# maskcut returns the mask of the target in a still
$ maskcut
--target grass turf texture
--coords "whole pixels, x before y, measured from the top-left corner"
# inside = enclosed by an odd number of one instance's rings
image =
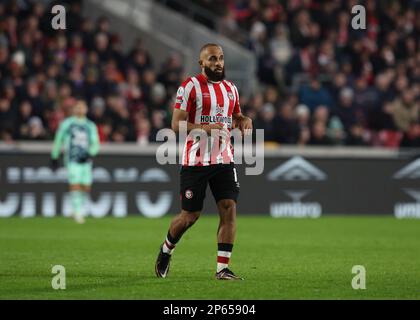
[[[392,217],[323,217],[319,219],[274,219],[270,217],[242,216],[238,217],[238,231],[230,266],[235,273],[245,277],[245,281],[215,281],[217,216],[203,216],[184,236],[176,248],[168,278],[159,280],[154,273],[154,265],[159,246],[165,236],[171,217],[148,219],[139,217],[88,219],[86,225],[77,225],[69,218],[16,218],[0,219],[0,299],[383,299],[420,299],[420,220],[397,220]],[[352,290],[352,265],[364,265],[366,269],[366,290]],[[52,265],[63,265],[66,269],[66,290],[52,290]]]

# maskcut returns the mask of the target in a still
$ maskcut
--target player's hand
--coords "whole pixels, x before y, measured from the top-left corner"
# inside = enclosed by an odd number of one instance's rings
[[[79,158],[79,163],[85,163],[91,159],[91,156],[88,154],[86,154],[82,156]]]
[[[218,123],[217,124],[213,124],[203,125],[202,128],[207,134],[211,134],[211,131],[214,130],[221,130],[223,129],[223,125]]]
[[[237,120],[236,123],[236,127],[239,128],[242,133],[242,135],[251,135],[252,133],[253,128],[252,121],[249,117],[243,116],[243,117]]]
[[[51,159],[50,164],[50,168],[55,171],[59,166],[59,162],[58,159]]]

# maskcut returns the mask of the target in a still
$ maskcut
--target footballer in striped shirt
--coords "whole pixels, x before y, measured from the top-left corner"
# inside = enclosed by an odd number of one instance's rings
[[[222,280],[242,280],[228,268],[236,233],[236,204],[239,192],[239,184],[234,163],[234,151],[229,134],[233,128],[237,128],[244,134],[252,134],[252,120],[241,113],[238,90],[232,82],[225,79],[224,56],[222,47],[216,44],[208,43],[201,48],[199,56],[200,74],[190,77],[183,82],[177,92],[172,121],[172,129],[178,133],[182,123],[186,126],[188,134],[186,139],[182,157],[182,165],[180,173],[180,182],[181,212],[172,219],[166,238],[161,246],[155,266],[156,276],[165,278],[168,274],[171,258],[175,248],[185,231],[195,223],[201,214],[207,186],[209,185],[219,211],[220,218],[217,237],[218,251],[215,278]]]

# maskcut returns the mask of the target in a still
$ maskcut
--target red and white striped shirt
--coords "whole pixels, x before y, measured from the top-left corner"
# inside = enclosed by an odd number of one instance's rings
[[[194,124],[222,124],[229,132],[232,128],[232,114],[240,113],[239,95],[236,87],[232,82],[225,80],[218,82],[210,82],[203,74],[199,74],[184,81],[177,92],[175,108],[189,112],[187,121]],[[216,140],[209,137],[211,143],[206,143],[195,138],[190,133],[187,137],[183,152],[182,161],[182,165],[187,166],[205,166],[222,163],[226,164],[234,162],[233,149],[230,139]],[[204,149],[204,153],[199,151]]]

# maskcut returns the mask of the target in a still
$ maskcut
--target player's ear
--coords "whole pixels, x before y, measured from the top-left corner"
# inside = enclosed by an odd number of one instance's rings
[[[203,61],[200,59],[198,62],[201,68],[203,67]]]

